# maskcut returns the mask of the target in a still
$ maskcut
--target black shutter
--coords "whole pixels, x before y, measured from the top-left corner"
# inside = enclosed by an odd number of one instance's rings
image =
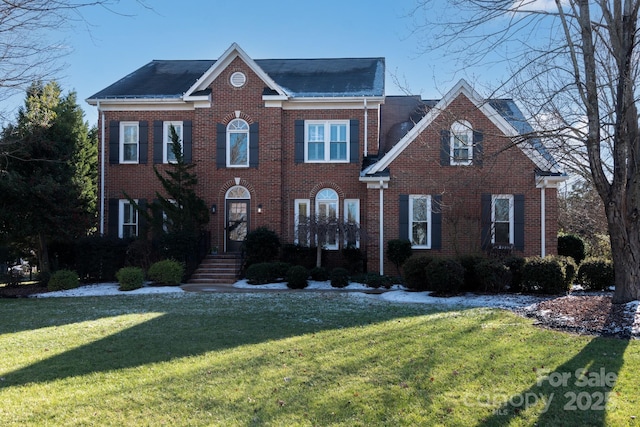
[[[514,245],[515,249],[520,251],[524,251],[524,245],[525,235],[524,231],[525,227],[524,204],[524,195],[514,195]]]
[[[146,227],[147,227],[146,213],[147,207],[147,199],[138,199],[137,204],[141,212],[137,212],[138,218],[138,236],[142,237],[146,237],[147,233]]]
[[[440,162],[441,166],[450,166],[450,130],[441,130],[440,135],[441,140],[440,147]]]
[[[305,129],[304,120],[296,120],[295,122],[294,159],[295,163],[304,163],[304,151]]]
[[[119,121],[110,121],[109,126],[109,164],[119,164],[119,137],[120,139],[119,130],[120,130]]]
[[[226,164],[226,127],[223,123],[218,123],[216,129],[217,129],[216,156],[216,162],[217,168],[225,168]]]
[[[258,167],[259,163],[259,123],[254,123],[249,126],[249,167]]]
[[[163,136],[164,138],[163,129],[163,121],[153,121],[153,164],[159,164],[163,163]]]
[[[482,194],[481,197],[481,248],[485,251],[489,249],[491,242],[491,208],[492,210],[491,203],[492,199],[491,194]]]
[[[192,148],[192,121],[183,121],[183,141],[182,145],[184,162],[187,163],[192,163],[193,159],[192,154],[193,149]]]
[[[410,240],[409,237],[409,196],[405,194],[401,194],[399,197],[399,216],[398,220],[399,224],[399,231],[398,238],[402,240]]]
[[[350,163],[360,163],[359,154],[359,146],[360,142],[359,133],[359,120],[350,120],[350,144],[349,148],[350,152]]]
[[[108,201],[108,219],[107,234],[108,236],[118,238],[119,216],[119,200],[111,198]]]
[[[432,222],[431,231],[431,249],[441,249],[442,245],[442,195],[435,195],[432,199],[432,209],[431,218]]]
[[[483,146],[483,132],[474,130],[473,133],[473,162],[476,166],[481,167],[483,166],[483,153],[484,155]]]
[[[139,164],[146,164],[148,159],[148,121],[139,121]]]

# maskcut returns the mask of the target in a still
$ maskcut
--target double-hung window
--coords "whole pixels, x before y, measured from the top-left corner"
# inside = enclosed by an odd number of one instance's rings
[[[427,249],[431,248],[431,215],[432,211],[431,206],[431,196],[425,195],[409,195],[409,227],[411,244],[413,248],[423,249]]]
[[[226,152],[227,158],[227,167],[249,167],[249,138],[250,134],[247,122],[241,119],[234,119],[227,125],[227,148]]]
[[[183,145],[183,124],[180,120],[180,122],[171,121],[173,122],[164,122],[163,151],[163,163],[176,163],[176,158],[173,152],[173,141],[170,129],[172,125],[178,137],[179,142]]]
[[[349,162],[349,121],[305,121],[305,153],[307,162]]]
[[[469,122],[463,121],[458,121],[452,124],[450,135],[450,147],[451,165],[470,165],[473,160],[473,131]]]
[[[138,236],[138,213],[134,205],[127,200],[119,200],[119,228],[118,233],[120,238],[129,238]]]
[[[514,244],[514,199],[513,195],[492,195],[491,213],[492,215],[492,233],[491,240],[493,244],[504,245],[509,245]]]
[[[139,122],[120,122],[120,163],[139,163]]]
[[[311,222],[310,204],[309,199],[296,199],[294,208],[295,222],[295,233],[294,242],[302,246],[309,246],[309,234]]]
[[[326,188],[319,191],[316,197],[316,210],[317,232],[318,244],[328,249],[334,250],[338,249],[338,221],[339,215],[338,194],[332,189]]]
[[[358,248],[360,241],[359,237],[360,223],[360,199],[344,199],[344,234],[345,246]]]

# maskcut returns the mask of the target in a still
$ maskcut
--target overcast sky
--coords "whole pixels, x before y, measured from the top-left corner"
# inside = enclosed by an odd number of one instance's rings
[[[480,88],[490,85],[503,71],[484,67],[464,68],[450,58],[444,59],[444,51],[421,53],[419,49],[421,35],[413,34],[412,0],[378,0],[374,1],[344,0],[311,1],[307,0],[247,0],[236,2],[213,0],[147,0],[150,10],[131,0],[125,0],[112,11],[97,7],[83,10],[83,19],[69,28],[53,33],[50,37],[59,37],[70,53],[60,60],[65,62],[64,73],[58,79],[64,91],[75,90],[86,113],[85,117],[91,126],[97,122],[97,110],[84,102],[88,97],[154,59],[218,59],[234,41],[253,59],[288,58],[386,57],[386,94],[403,94],[403,88],[427,98],[439,98],[461,78],[466,78],[483,96],[487,93]],[[10,107],[22,104],[23,95],[4,106]],[[402,82],[402,88],[395,83],[393,76]]]

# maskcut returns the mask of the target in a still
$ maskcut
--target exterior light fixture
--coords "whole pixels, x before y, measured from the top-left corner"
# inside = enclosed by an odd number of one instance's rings
[[[216,204],[212,204],[211,208],[211,212],[212,214],[216,214],[217,210],[217,208]]]
[[[258,214],[262,214],[263,210],[263,208],[262,204],[259,204],[257,210]]]

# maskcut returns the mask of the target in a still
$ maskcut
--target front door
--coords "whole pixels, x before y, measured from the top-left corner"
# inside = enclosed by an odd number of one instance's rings
[[[226,225],[225,229],[226,233],[226,252],[240,252],[242,243],[243,243],[247,235],[249,227],[249,211],[250,200],[236,200],[232,199],[226,201]]]

